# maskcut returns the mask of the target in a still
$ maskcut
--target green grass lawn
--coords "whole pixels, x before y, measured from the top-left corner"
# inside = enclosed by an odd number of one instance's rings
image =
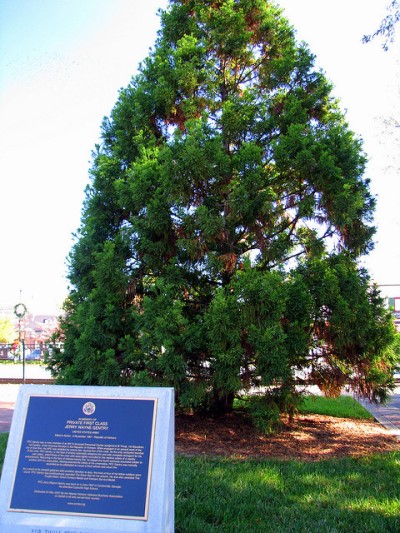
[[[302,413],[310,413],[326,415],[344,418],[367,419],[373,419],[372,415],[351,396],[341,396],[335,399],[314,395],[304,397],[304,399],[298,411]]]
[[[177,458],[176,465],[176,533],[273,533],[303,532],[308,533],[358,532],[383,533],[400,532],[400,453],[377,455],[362,459],[346,459],[323,461],[314,463],[272,460],[260,461],[240,461],[227,459]]]
[[[317,533],[358,532],[383,533],[400,531],[400,452],[389,454],[379,454],[360,459],[341,459],[312,462],[268,460],[262,461],[254,460],[240,461],[231,459],[177,458],[176,465],[176,533],[255,533],[259,532],[284,533],[292,532]],[[372,415],[350,396],[344,396],[334,399],[317,396],[310,396],[305,398],[298,410],[303,413],[316,413],[344,418],[373,419]]]
[[[400,529],[400,452],[371,455],[358,459],[351,458],[313,462],[269,460],[246,460],[176,457],[176,533],[302,533],[398,533]],[[337,416],[349,416],[366,417],[362,408],[358,415],[353,414],[359,410],[350,396],[328,401],[319,397],[315,400],[309,397],[300,409]],[[4,456],[7,434],[0,434],[0,465]]]
[[[8,437],[8,433],[0,433],[0,470],[2,467],[5,454]]]

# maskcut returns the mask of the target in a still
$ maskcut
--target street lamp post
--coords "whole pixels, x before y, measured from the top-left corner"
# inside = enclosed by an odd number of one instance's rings
[[[25,315],[27,311],[26,306],[22,303],[18,303],[14,308],[14,313],[18,319],[19,337],[18,337],[20,347],[22,343],[22,362],[23,374],[22,379],[23,377],[23,383],[25,383],[25,332],[21,332],[21,320]]]
[[[23,383],[25,383],[25,331],[21,331],[20,329],[19,334],[20,344],[22,344],[22,351],[23,377]]]

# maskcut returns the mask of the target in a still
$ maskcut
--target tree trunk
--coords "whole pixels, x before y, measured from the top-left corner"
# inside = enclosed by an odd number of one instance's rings
[[[221,393],[221,391],[216,390],[214,393],[213,403],[211,408],[213,415],[217,417],[232,412],[233,408],[234,394],[233,392],[227,393]]]

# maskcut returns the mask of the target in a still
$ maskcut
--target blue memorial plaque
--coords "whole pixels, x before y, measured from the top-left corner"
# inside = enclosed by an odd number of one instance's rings
[[[51,396],[38,396],[30,396],[8,511],[30,512],[147,520],[148,512],[157,398],[114,398]]]

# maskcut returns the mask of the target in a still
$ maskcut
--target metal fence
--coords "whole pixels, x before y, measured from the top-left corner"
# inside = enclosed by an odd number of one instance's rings
[[[0,343],[0,360],[7,361],[21,362],[25,358],[26,361],[38,361],[43,360],[46,349],[46,346],[42,343],[25,344],[19,343],[14,343],[8,344]]]

